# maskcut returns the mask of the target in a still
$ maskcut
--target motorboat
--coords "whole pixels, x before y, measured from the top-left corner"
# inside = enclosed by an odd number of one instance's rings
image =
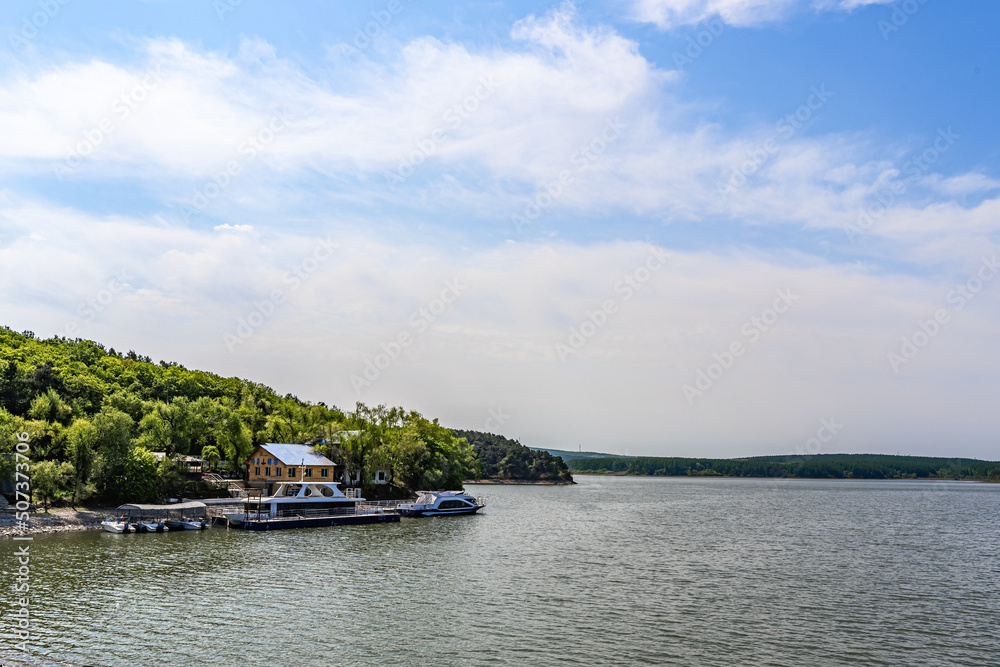
[[[122,517],[120,518],[107,518],[101,524],[104,531],[121,534],[125,533],[136,532],[136,528]]]
[[[161,533],[168,530],[163,522],[142,520],[138,523],[137,530],[141,533]]]
[[[180,519],[165,519],[163,523],[166,529],[171,531],[180,530],[184,530],[183,523]]]
[[[208,528],[208,523],[201,519],[180,519],[181,528],[185,530],[202,530]]]
[[[402,503],[398,505],[398,509],[403,516],[415,517],[473,514],[486,505],[483,501],[461,491],[418,491],[418,498],[413,503]]]

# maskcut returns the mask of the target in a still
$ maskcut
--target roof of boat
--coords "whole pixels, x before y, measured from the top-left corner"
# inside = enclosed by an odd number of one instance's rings
[[[141,510],[145,511],[166,510],[198,509],[206,507],[205,503],[196,501],[189,501],[164,505],[142,504],[123,504],[117,509]]]
[[[324,466],[334,467],[334,462],[316,451],[314,447],[300,444],[266,443],[260,446],[269,453],[287,465]]]
[[[463,496],[468,495],[463,491],[457,491],[451,490],[449,491],[417,491],[418,494],[423,495],[450,496]]]

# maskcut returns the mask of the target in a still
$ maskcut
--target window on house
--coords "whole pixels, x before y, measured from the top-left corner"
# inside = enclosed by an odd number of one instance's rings
[[[312,477],[312,469],[310,468],[306,468],[305,471],[305,477],[310,478]]]
[[[377,480],[380,482],[385,481],[385,472],[381,470],[380,469],[377,473]]]
[[[260,476],[261,472],[260,467],[256,467],[255,470],[255,476]]]
[[[289,478],[294,478],[296,475],[296,469],[291,467],[287,469],[287,473]]]
[[[277,477],[281,477],[282,473],[282,471],[281,467],[276,467],[275,470],[275,476]]]
[[[265,475],[266,477],[270,477],[271,475],[271,469],[270,467],[266,467],[265,470]]]
[[[327,478],[329,476],[329,472],[328,468],[321,468],[320,472],[320,476],[323,478]]]

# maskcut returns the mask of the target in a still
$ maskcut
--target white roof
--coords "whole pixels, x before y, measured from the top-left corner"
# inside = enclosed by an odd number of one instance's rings
[[[118,509],[125,509],[132,510],[136,509],[144,511],[167,510],[202,509],[206,507],[205,503],[194,501],[175,503],[165,505],[139,504],[127,504],[121,505]]]

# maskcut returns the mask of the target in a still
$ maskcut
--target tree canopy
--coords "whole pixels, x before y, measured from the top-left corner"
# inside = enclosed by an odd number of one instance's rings
[[[483,477],[490,479],[540,481],[572,483],[572,476],[564,460],[543,450],[532,450],[515,440],[511,440],[503,436],[485,432],[454,430],[456,436],[463,438],[471,444],[481,464]]]

